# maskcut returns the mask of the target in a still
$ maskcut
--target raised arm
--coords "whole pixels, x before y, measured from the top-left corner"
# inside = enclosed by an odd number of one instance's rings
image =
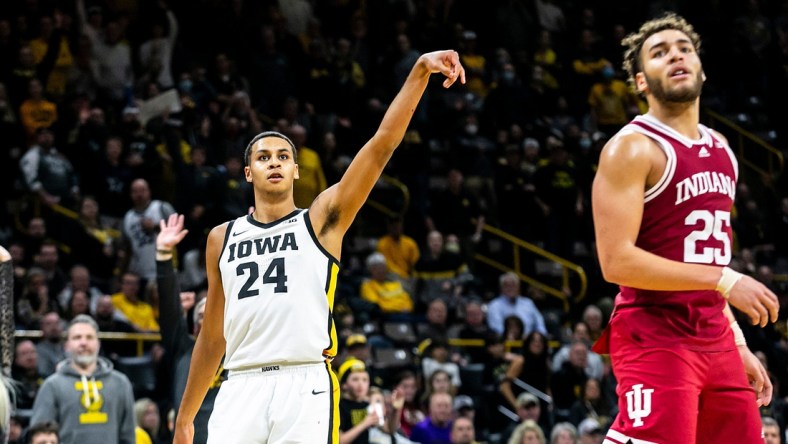
[[[174,357],[186,351],[189,333],[180,300],[180,287],[172,262],[175,247],[180,243],[189,231],[184,229],[184,215],[171,214],[166,222],[162,219],[160,223],[160,230],[156,238],[156,249],[157,283],[159,291],[159,322],[163,345],[168,354]]]
[[[219,258],[227,227],[227,223],[212,229],[208,237],[206,252],[206,269],[208,281],[208,289],[203,324],[197,339],[193,353],[188,377],[183,397],[177,417],[174,444],[191,444],[194,433],[193,421],[208,390],[212,380],[220,364],[226,345],[223,332],[224,318],[224,304],[225,300],[219,268]]]
[[[429,53],[420,56],[401,89],[389,107],[375,135],[362,147],[339,182],[321,193],[310,208],[313,226],[324,246],[332,253],[339,253],[340,235],[336,241],[336,247],[331,240],[327,243],[323,235],[328,231],[337,232],[343,235],[364,203],[390,157],[401,141],[418,104],[428,83],[431,73],[440,73],[446,76],[443,86],[449,88],[458,78],[465,84],[465,74],[458,55],[455,51],[448,50]]]
[[[593,215],[600,266],[606,281],[638,289],[670,291],[693,290],[714,290],[718,288],[722,275],[722,268],[715,266],[692,264],[670,260],[646,251],[636,246],[636,242],[644,207],[644,194],[648,184],[655,182],[664,169],[665,159],[663,154],[646,136],[632,133],[617,136],[606,145],[601,154],[599,166],[592,188]],[[754,324],[766,325],[769,320],[776,321],[779,305],[776,296],[764,286],[748,276],[743,276],[733,286],[729,293],[729,302],[749,316]]]

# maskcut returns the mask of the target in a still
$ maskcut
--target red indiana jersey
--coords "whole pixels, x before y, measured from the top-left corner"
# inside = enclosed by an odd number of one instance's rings
[[[658,183],[645,192],[644,211],[636,245],[645,250],[673,261],[721,266],[727,266],[731,258],[732,234],[730,213],[735,195],[738,165],[732,150],[705,126],[698,125],[700,140],[691,140],[648,114],[637,117],[620,131],[633,131],[650,137],[664,152],[667,158],[666,168]],[[716,290],[673,291],[651,291],[622,286],[616,300],[614,327],[629,331],[632,340],[645,347],[674,345],[697,351],[721,351],[735,348],[728,322],[722,312],[726,302]]]

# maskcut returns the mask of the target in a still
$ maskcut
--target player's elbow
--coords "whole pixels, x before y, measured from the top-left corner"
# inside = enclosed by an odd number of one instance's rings
[[[621,258],[614,254],[604,254],[600,253],[599,260],[603,278],[608,282],[621,285],[625,281],[629,271],[625,261],[621,260]]]

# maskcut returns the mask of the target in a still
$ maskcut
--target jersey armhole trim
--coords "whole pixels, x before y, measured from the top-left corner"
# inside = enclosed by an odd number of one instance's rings
[[[217,261],[220,265],[223,254],[228,243],[229,237],[232,230],[232,228],[236,220],[232,220],[228,223],[224,237],[223,243],[221,248],[219,257],[218,257]]]
[[[311,237],[313,241],[320,251],[331,261],[339,266],[340,263],[338,259],[334,257],[331,253],[329,253],[319,241],[314,231],[314,228],[311,222],[309,215],[309,210],[305,210],[303,213],[304,220],[307,230]]]
[[[671,144],[665,139],[658,135],[648,131],[641,127],[636,125],[627,125],[627,129],[634,131],[647,137],[654,141],[664,153],[667,159],[664,172],[657,183],[646,191],[644,195],[644,203],[647,203],[655,198],[665,190],[675,174],[676,164],[676,154]]]

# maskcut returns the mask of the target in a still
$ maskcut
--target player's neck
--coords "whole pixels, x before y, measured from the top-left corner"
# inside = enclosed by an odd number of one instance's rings
[[[700,138],[700,134],[698,129],[699,119],[699,100],[689,103],[651,103],[648,113],[650,115],[679,133],[692,140]]]
[[[292,197],[289,199],[285,199],[278,201],[263,201],[256,198],[255,209],[252,215],[255,220],[261,223],[268,223],[273,222],[282,218],[293,212],[296,208]]]

